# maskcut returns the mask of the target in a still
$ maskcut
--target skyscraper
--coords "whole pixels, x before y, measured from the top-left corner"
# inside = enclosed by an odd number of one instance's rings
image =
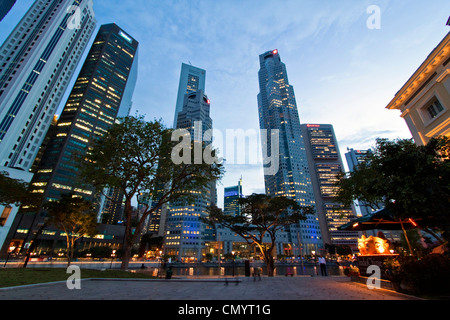
[[[293,88],[289,83],[285,64],[281,62],[278,50],[273,50],[260,55],[259,84],[260,91],[257,97],[260,124],[260,128],[268,131],[267,137],[271,137],[279,129],[279,149],[274,152],[278,154],[267,154],[278,159],[279,167],[276,174],[264,175],[266,194],[270,196],[283,196],[296,200],[300,206],[315,206],[314,196],[304,144],[300,126],[300,122]],[[290,242],[301,245],[304,253],[310,253],[322,247],[322,238],[317,214],[310,214],[306,220],[291,226],[289,234],[291,238]],[[271,150],[271,145],[266,149]],[[270,145],[270,139],[266,142]]]
[[[240,205],[239,206],[238,200],[243,197],[242,188],[242,180],[241,178],[236,186],[226,187],[224,189],[224,214],[229,215],[235,216],[239,216],[241,214]]]
[[[316,207],[318,214],[322,232],[324,243],[338,245],[348,245],[356,247],[358,233],[347,231],[340,231],[336,228],[356,217],[352,207],[345,207],[335,202],[334,199],[336,195],[337,189],[336,183],[338,179],[337,175],[344,171],[343,163],[341,159],[336,137],[332,125],[326,124],[301,124],[302,130],[305,141],[306,150],[314,189]]]
[[[138,42],[115,24],[101,25],[57,123],[56,128],[50,132],[50,137],[37,170],[32,180],[32,192],[43,194],[43,201],[59,200],[61,194],[71,192],[90,200],[98,200],[96,192],[92,187],[81,187],[77,180],[78,176],[76,165],[73,163],[75,155],[84,155],[96,140],[105,134],[110,127],[116,122],[117,118],[128,115],[132,103],[131,99],[137,78],[137,68]],[[38,212],[33,215],[29,213],[21,217],[18,227],[23,230],[29,230],[42,219]],[[115,211],[108,206],[109,213]],[[99,202],[100,207],[105,202]]]
[[[348,167],[349,167],[349,171],[353,171],[361,164],[366,162],[367,160],[368,154],[369,156],[371,152],[370,148],[369,150],[354,150],[352,147],[351,149],[347,148],[347,153],[345,153],[345,155]]]
[[[184,198],[170,203],[167,219],[164,243],[165,254],[173,256],[177,256],[179,260],[186,261],[201,261],[202,257],[205,252],[205,242],[214,240],[214,230],[200,220],[200,217],[206,217],[208,214],[208,207],[212,205],[215,200],[215,182],[211,182],[211,188],[206,192],[201,192],[194,190],[190,191],[195,199],[191,204]],[[182,111],[178,113],[177,124],[177,129],[186,129],[190,134],[192,140],[196,139],[200,136],[204,138],[203,143],[212,139],[204,136],[204,134],[207,130],[212,129],[212,120],[210,117],[210,101],[201,89],[185,95],[184,102]]]
[[[92,34],[96,23],[92,7],[92,0],[76,1],[52,1],[48,0],[35,2],[28,11],[0,48],[0,166],[15,168],[26,171],[30,169],[41,144],[50,125],[54,114],[66,90],[70,80]],[[74,10],[80,10],[80,23],[77,27],[73,27],[71,22],[74,17]]]
[[[193,66],[189,64],[182,63],[182,65],[179,84],[177,98],[175,111],[174,118],[173,128],[177,128],[177,123],[178,113],[183,110],[183,106],[185,94],[196,92],[197,90],[201,90],[205,91],[206,71],[200,68]]]
[[[11,178],[20,179],[29,182],[33,176],[29,172],[51,123],[55,112],[59,105],[96,25],[92,0],[73,1],[69,0],[56,1],[50,0],[40,0],[33,3],[30,8],[5,41],[0,48],[0,171],[7,171]],[[15,205],[5,207],[0,206],[0,212],[7,208],[9,212],[4,226],[0,228],[0,248],[19,209]]]

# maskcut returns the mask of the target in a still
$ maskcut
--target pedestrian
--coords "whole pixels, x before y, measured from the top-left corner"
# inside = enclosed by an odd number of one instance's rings
[[[253,274],[254,277],[254,281],[256,281],[256,277],[260,278],[259,279],[260,282],[261,280],[260,270],[257,266],[256,268],[255,266]]]
[[[172,266],[169,266],[168,270],[167,270],[165,279],[171,279],[173,273],[172,268]]]
[[[322,256],[319,257],[319,263],[322,277],[323,276],[327,276],[326,263],[326,259]]]

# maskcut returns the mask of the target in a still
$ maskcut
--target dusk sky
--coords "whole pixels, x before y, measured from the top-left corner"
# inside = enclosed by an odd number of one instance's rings
[[[139,0],[132,1],[106,0],[93,0],[98,26],[113,22],[140,42],[138,82],[135,89],[131,114],[144,114],[148,120],[161,118],[168,127],[173,121],[181,64],[188,63],[206,70],[206,93],[211,101],[211,116],[214,128],[221,130],[224,134],[226,129],[260,130],[257,107],[259,55],[269,50],[278,49],[281,59],[286,65],[289,81],[294,88],[301,123],[333,124],[342,156],[347,148],[364,149],[374,146],[377,136],[390,139],[412,137],[399,111],[384,109],[396,93],[450,30],[446,23],[450,14],[450,0],[335,1],[329,0],[256,1],[252,0],[175,0],[171,1]],[[223,188],[236,184],[242,175],[244,194],[264,193],[264,178],[261,164],[233,165],[226,165],[226,175],[217,186],[219,205],[223,205]],[[19,0],[0,24],[0,41],[3,42],[33,1]],[[366,22],[372,18],[373,12],[366,12],[373,4],[380,9],[379,29],[369,29]]]

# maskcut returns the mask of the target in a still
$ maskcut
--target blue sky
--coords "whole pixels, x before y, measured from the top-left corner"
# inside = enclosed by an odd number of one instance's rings
[[[94,0],[94,8],[98,25],[114,22],[139,41],[139,75],[134,95],[133,114],[137,111],[148,119],[161,118],[169,127],[173,120],[181,62],[190,63],[206,70],[206,92],[211,101],[211,115],[214,127],[224,132],[228,129],[259,129],[257,106],[259,54],[277,48],[286,66],[290,84],[294,86],[301,123],[325,123],[333,125],[343,155],[347,147],[361,149],[373,146],[377,137],[393,138],[411,138],[410,133],[399,112],[384,109],[390,100],[450,29],[446,22],[450,14],[450,0],[392,0],[388,1],[364,0],[343,1],[323,0],[306,1],[300,0],[257,1],[251,0],[157,0]],[[265,192],[261,165],[228,165],[225,177],[218,186],[219,205],[223,202],[223,187],[236,184],[242,174],[244,193]],[[3,41],[31,4],[32,0],[19,0],[0,25],[0,41]],[[365,22],[372,16],[366,9],[373,4],[380,8],[380,29],[369,29]]]

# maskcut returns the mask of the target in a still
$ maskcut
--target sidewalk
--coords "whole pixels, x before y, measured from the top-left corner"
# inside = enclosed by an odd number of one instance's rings
[[[151,280],[141,279],[93,279],[81,280],[81,290],[68,290],[65,281],[47,284],[0,289],[0,300],[104,300],[195,300],[275,300],[416,300],[417,298],[382,289],[378,290],[369,290],[365,285],[351,282],[349,278],[340,276],[322,277],[306,277],[302,276],[290,277],[279,276],[270,278],[262,277],[260,281],[251,277],[228,278],[228,282],[217,277],[187,278],[174,278],[170,280],[160,279]]]

